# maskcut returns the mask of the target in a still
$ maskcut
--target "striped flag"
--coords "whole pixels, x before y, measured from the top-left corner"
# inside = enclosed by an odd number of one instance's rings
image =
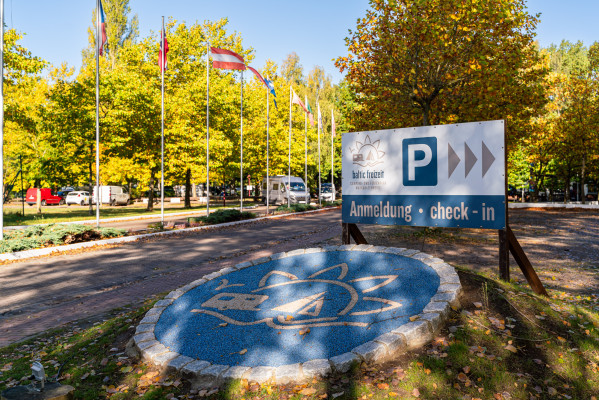
[[[336,126],[334,117],[334,113],[332,109],[331,111],[332,121],[332,128],[331,126],[332,132],[332,137],[335,137],[336,135]]]
[[[300,105],[307,114],[308,112],[308,111],[306,107],[301,100],[297,95],[293,89],[291,87],[292,95],[292,103]]]
[[[314,117],[313,112],[309,104],[307,97],[306,96],[307,111],[310,122],[310,124],[313,128],[314,124]]]
[[[252,67],[248,66],[247,65],[247,69],[254,73],[254,74],[266,87],[270,89],[268,85],[265,80],[257,70]]]
[[[100,24],[100,29],[102,37],[102,41],[99,47],[99,55],[102,56],[104,47],[107,41],[106,29],[105,24],[105,16],[101,0],[99,2]]]
[[[229,50],[211,47],[211,54],[213,58],[213,68],[225,69],[236,70],[245,70],[246,68],[243,57],[242,57],[236,53]]]
[[[161,33],[161,41],[162,41],[160,50],[159,51],[159,55],[158,64],[160,69],[162,70],[166,70],[168,66],[167,57],[167,53],[169,52],[168,39],[167,41],[165,30],[164,32],[164,28]],[[164,47],[164,67],[163,69],[162,62],[162,50]]]
[[[319,103],[317,106],[318,120],[318,129],[323,130],[322,119],[320,109]]]

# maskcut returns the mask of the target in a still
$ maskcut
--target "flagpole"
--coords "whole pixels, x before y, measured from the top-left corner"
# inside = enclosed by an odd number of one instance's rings
[[[100,166],[99,159],[99,137],[100,133],[99,124],[99,55],[101,39],[100,24],[100,0],[96,0],[96,224],[98,228],[100,225],[100,207],[101,197],[99,181],[100,183],[100,175],[99,170]]]
[[[317,104],[318,110],[318,119],[317,124],[318,128],[318,177],[319,175],[318,182],[318,191],[319,207],[321,204],[321,155],[320,136],[321,120],[319,104]]]
[[[267,135],[267,166],[266,189],[266,213],[268,216],[269,212],[269,194],[270,190],[269,173],[269,96],[270,90],[267,86],[267,119],[266,123]]]
[[[209,188],[209,68],[210,44],[211,43],[207,42],[207,60],[206,64],[207,74],[207,104],[206,113],[207,117],[206,118],[207,123],[206,144],[206,170],[207,174],[206,181],[206,215],[209,216],[210,189]]]
[[[307,175],[307,115],[308,113],[306,111],[305,116],[305,181],[306,189],[309,194]],[[308,104],[307,99],[307,95],[305,95],[305,103]]]
[[[290,84],[290,92],[289,125],[289,133],[288,154],[288,185],[287,189],[288,205],[288,209],[290,206],[290,173],[291,151],[291,141],[292,119],[292,88]]]
[[[243,191],[244,193],[243,186],[243,70],[241,70],[241,98],[240,131],[241,132],[240,139],[240,212],[243,212]]]
[[[165,48],[164,44],[165,40],[164,21],[164,16],[162,16],[161,46],[161,222],[164,227],[164,81],[165,59]]]
[[[334,133],[333,128],[334,114],[333,109],[331,109],[331,113],[332,117],[331,124],[331,191],[332,189],[331,201],[335,200],[334,179]]]
[[[3,90],[4,64],[4,0],[1,0],[0,9],[0,21],[1,25],[0,36],[0,106],[0,176],[2,192],[2,204],[0,207],[0,240],[4,239],[3,231],[4,225],[4,220],[3,216],[4,208],[4,162],[3,164],[4,154],[3,148],[4,140],[4,94]],[[22,168],[21,170],[21,180],[22,178]],[[23,193],[20,194],[24,197]]]

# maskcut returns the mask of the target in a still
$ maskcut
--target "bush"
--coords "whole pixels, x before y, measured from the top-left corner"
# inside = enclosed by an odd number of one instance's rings
[[[192,217],[188,218],[188,223],[199,223],[207,225],[218,224],[222,223],[231,222],[255,218],[257,216],[253,213],[249,212],[241,212],[236,209],[221,209],[209,215],[210,216]]]
[[[0,240],[0,253],[20,251],[56,245],[76,243],[114,237],[124,236],[127,232],[123,229],[109,228],[98,228],[76,224],[70,225],[52,224],[44,226],[32,226],[22,230],[15,230],[5,233],[4,240]]]
[[[301,204],[297,203],[299,204],[293,204],[289,207],[285,206],[287,205],[282,205],[277,208],[276,211],[293,212],[301,212],[318,209],[318,207],[307,204]]]

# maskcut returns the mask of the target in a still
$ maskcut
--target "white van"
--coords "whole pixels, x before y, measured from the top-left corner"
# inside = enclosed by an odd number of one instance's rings
[[[100,200],[101,204],[120,205],[125,205],[129,204],[130,196],[124,188],[120,186],[100,186]],[[97,196],[96,191],[97,187],[93,185],[92,204],[96,204],[97,200]]]
[[[329,183],[323,183],[321,184],[320,199],[323,201],[332,202],[336,200],[336,198],[335,187],[333,183],[327,182]]]
[[[294,204],[301,203],[310,204],[310,194],[306,187],[304,182],[301,178],[293,176],[278,175],[276,176],[269,177],[269,188],[267,188],[267,181],[265,177],[262,182],[262,200],[266,205],[266,197],[268,192],[269,200],[269,204],[275,205],[278,204],[287,204],[289,196],[289,203]]]

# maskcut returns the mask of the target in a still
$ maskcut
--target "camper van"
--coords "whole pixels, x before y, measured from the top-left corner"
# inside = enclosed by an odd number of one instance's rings
[[[117,205],[125,205],[129,204],[130,196],[123,187],[119,186],[100,186],[100,203],[104,204]],[[96,190],[98,188],[94,185],[92,196],[92,204],[96,203],[97,199]]]
[[[321,186],[320,200],[325,201],[332,202],[336,200],[336,197],[335,188],[334,184],[329,182],[330,183],[322,183]]]
[[[294,204],[301,203],[310,204],[310,194],[306,187],[304,182],[301,178],[293,176],[289,177],[284,175],[275,176],[269,177],[269,188],[267,188],[267,181],[265,177],[262,182],[262,201],[266,204],[266,197],[268,192],[269,204],[273,205],[280,204],[287,204],[289,196],[289,203]]]

